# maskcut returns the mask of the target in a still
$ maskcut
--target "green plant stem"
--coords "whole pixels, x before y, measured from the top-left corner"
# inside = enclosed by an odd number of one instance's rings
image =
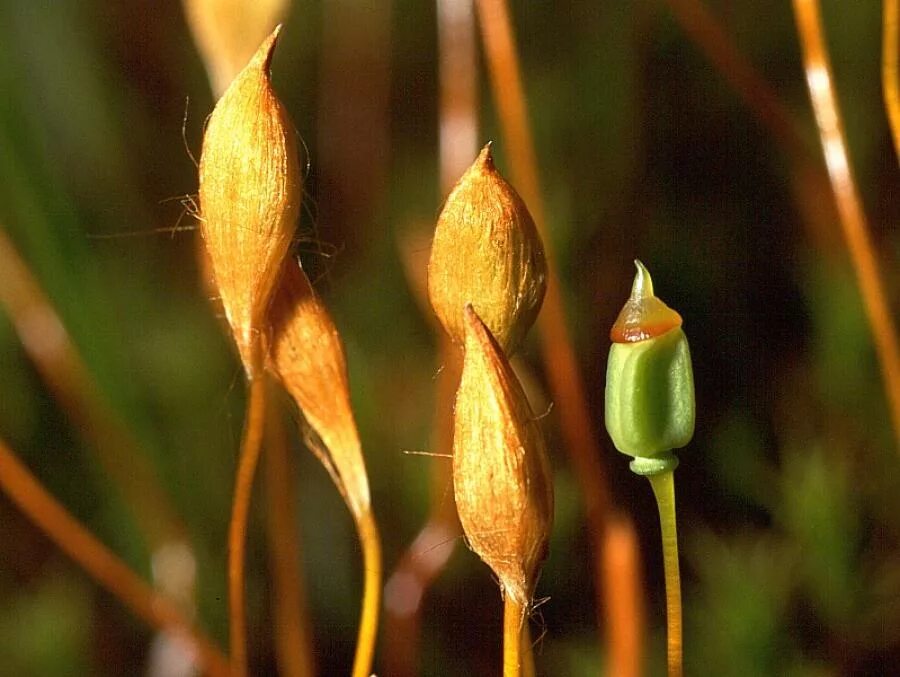
[[[356,518],[356,522],[363,553],[364,576],[363,599],[358,637],[352,672],[352,677],[370,677],[377,635],[382,575],[381,546],[377,528],[372,511],[368,510]]]
[[[244,436],[238,462],[229,532],[228,578],[230,631],[230,648],[233,676],[244,677],[247,673],[246,623],[244,604],[244,580],[246,535],[253,481],[262,446],[265,417],[266,387],[265,379],[260,375],[250,380]],[[254,369],[254,373],[259,374],[261,370]]]
[[[683,671],[682,664],[682,613],[676,518],[674,479],[674,470],[668,469],[656,474],[647,475],[657,502],[661,526],[666,596],[667,622],[667,660],[669,677],[681,677]]]
[[[511,596],[507,595],[504,601],[503,653],[503,677],[520,677],[522,657],[522,628],[524,617],[524,609],[523,605],[514,600]]]

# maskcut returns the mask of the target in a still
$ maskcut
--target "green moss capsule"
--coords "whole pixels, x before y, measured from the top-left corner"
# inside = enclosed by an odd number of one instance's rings
[[[646,268],[636,260],[637,271],[631,294],[611,331],[612,345],[608,359],[605,400],[606,427],[617,449],[628,455],[641,458],[655,457],[686,445],[693,436],[695,417],[694,388],[690,353],[687,340],[681,328],[682,318],[654,295],[652,281]]]

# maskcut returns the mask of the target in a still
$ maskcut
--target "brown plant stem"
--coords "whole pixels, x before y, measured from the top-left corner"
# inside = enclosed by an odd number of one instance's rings
[[[62,550],[78,564],[100,585],[117,598],[136,615],[158,630],[175,635],[196,653],[198,664],[211,675],[229,675],[228,661],[219,649],[185,617],[179,607],[169,599],[155,591],[97,539],[41,486],[28,469],[0,439],[0,487],[28,518],[36,525]]]
[[[847,154],[845,136],[833,86],[833,79],[822,30],[819,3],[815,0],[793,0],[807,82],[823,148],[825,161],[851,260],[854,267],[879,360],[897,445],[900,450],[900,349],[898,349],[896,329],[879,272],[879,267]]]
[[[364,583],[362,604],[357,642],[351,677],[369,677],[372,672],[372,666],[377,636],[377,629],[381,595],[382,564],[380,539],[372,510],[368,510],[355,518],[363,554]]]
[[[307,612],[307,604],[301,568],[301,556],[297,522],[295,516],[296,507],[295,474],[281,413],[274,407],[269,407],[266,432],[266,452],[265,463],[268,504],[267,516],[273,590],[275,648],[280,672],[287,677],[309,677],[315,674],[310,624]],[[274,392],[273,385],[270,381],[268,395],[271,399]]]
[[[898,52],[900,40],[900,0],[884,0],[883,19],[883,52],[882,73],[883,93],[894,146],[895,152],[900,158],[900,95],[898,79]]]
[[[5,233],[0,228],[0,304],[8,314],[24,349],[46,385],[74,425],[90,445],[107,476],[134,511],[137,524],[152,551],[168,543],[189,541],[187,535],[154,471],[133,435],[111,409],[71,340],[58,313],[27,265]]]
[[[260,375],[250,380],[245,427],[238,463],[229,529],[228,578],[230,633],[230,649],[233,674],[237,677],[245,677],[248,672],[244,584],[246,533],[254,477],[261,450],[265,424],[266,392],[266,381],[262,373],[259,340],[255,346],[256,357],[253,372]]]
[[[560,430],[566,442],[565,447],[584,501],[595,558],[593,569],[598,597],[598,615],[607,629],[612,675],[639,675],[640,652],[627,654],[635,648],[611,644],[610,627],[637,624],[642,616],[627,616],[628,611],[634,608],[635,601],[616,609],[613,605],[619,600],[611,593],[616,581],[603,580],[602,554],[606,521],[611,505],[608,488],[600,458],[600,445],[593,426],[577,361],[568,331],[560,285],[546,229],[546,221],[534,144],[527,119],[526,101],[521,79],[517,53],[506,0],[478,0],[479,18],[495,102],[497,106],[514,182],[526,202],[543,237],[548,264],[547,289],[542,310],[537,321],[546,373],[560,419]],[[632,636],[641,637],[641,632],[635,628]]]
[[[503,631],[503,677],[520,677],[521,673],[522,653],[522,628],[524,621],[524,609],[522,605],[514,600],[511,595],[504,595]]]

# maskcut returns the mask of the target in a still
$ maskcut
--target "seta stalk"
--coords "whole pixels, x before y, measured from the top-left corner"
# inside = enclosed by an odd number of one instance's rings
[[[667,639],[667,661],[669,677],[681,677],[683,651],[681,597],[675,506],[674,473],[679,461],[671,452],[688,444],[694,434],[695,406],[693,376],[689,347],[682,328],[682,317],[656,297],[649,273],[640,261],[634,261],[637,269],[630,296],[610,332],[612,342],[607,367],[605,417],[607,429],[617,449],[633,458],[630,467],[634,473],[648,478],[656,500],[661,528],[666,595]]]

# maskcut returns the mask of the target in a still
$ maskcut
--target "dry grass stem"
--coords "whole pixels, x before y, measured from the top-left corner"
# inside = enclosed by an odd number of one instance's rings
[[[845,136],[833,86],[833,77],[828,59],[822,28],[818,0],[793,0],[802,50],[807,82],[823,148],[825,160],[848,248],[856,274],[880,363],[897,445],[900,451],[900,349],[898,349],[896,328],[879,272],[879,266],[848,158]]]
[[[512,355],[534,322],[544,297],[546,272],[543,247],[530,213],[521,198],[497,171],[488,145],[482,151],[448,196],[437,222],[428,269],[428,288],[432,307],[449,335],[461,346],[465,341],[466,323],[462,309],[470,302],[506,352]]]
[[[546,557],[553,515],[552,477],[542,434],[521,386],[501,348],[471,306],[466,306],[467,328],[464,361],[454,415],[453,462],[454,493],[461,523],[469,545],[491,568],[499,580],[504,597],[526,609],[531,602],[540,566]]]
[[[296,228],[302,193],[295,132],[287,113],[273,92],[269,78],[269,66],[278,33],[277,29],[263,43],[249,63],[233,82],[216,106],[207,125],[200,164],[200,184],[201,230],[209,252],[216,283],[226,316],[231,327],[247,374],[252,378],[259,367],[252,362],[255,344],[265,326],[265,315]]]
[[[290,4],[289,0],[254,0],[250,2],[243,0],[183,0],[187,21],[204,62],[215,96],[221,96],[235,77],[248,62],[262,41],[285,16]]]
[[[177,637],[187,645],[201,668],[210,674],[224,677],[229,675],[228,661],[221,652],[183,613],[173,601],[155,591],[97,539],[47,492],[2,440],[0,440],[0,487],[28,518],[97,582],[153,628]]]
[[[900,80],[900,72],[898,72],[898,50],[900,50],[900,0],[884,0],[883,19],[883,49],[882,76],[883,94],[895,151],[900,160]]]

